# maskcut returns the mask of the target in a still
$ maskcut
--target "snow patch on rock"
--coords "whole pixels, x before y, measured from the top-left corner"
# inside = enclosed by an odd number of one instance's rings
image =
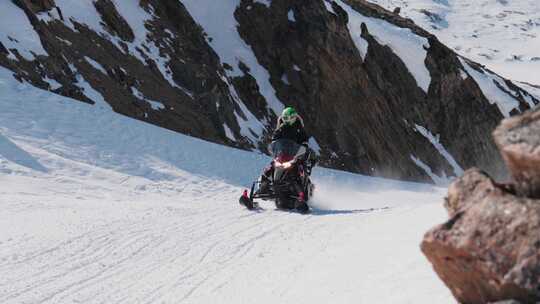
[[[135,36],[133,42],[123,41],[118,37],[112,36],[105,30],[99,13],[96,9],[92,0],[80,0],[76,1],[68,0],[56,0],[56,5],[61,9],[64,19],[64,24],[76,32],[75,22],[84,25],[112,43],[122,52],[125,50],[121,47],[121,42],[127,45],[129,54],[136,57],[139,61],[146,65],[147,58],[153,60],[164,78],[173,87],[180,89],[188,96],[194,98],[191,92],[174,81],[171,70],[168,65],[171,58],[166,54],[162,53],[156,43],[149,38],[149,32],[146,26],[147,22],[153,20],[154,16],[150,13],[146,11],[140,6],[138,1],[113,1],[118,12],[126,21],[132,30]],[[60,17],[55,9],[50,11],[38,14],[38,18],[44,22],[61,21]]]
[[[49,84],[51,90],[55,90],[61,87],[63,85],[54,79],[48,78],[50,77],[45,76],[45,78],[43,80]]]
[[[105,35],[110,36],[104,29],[101,23],[101,19],[99,14],[95,8],[93,1],[87,0],[80,0],[76,1],[70,0],[55,0],[55,5],[61,9],[64,20],[63,22],[56,10],[55,9],[37,14],[37,16],[40,21],[48,23],[56,21],[62,22],[68,27],[74,31],[77,31],[75,23],[81,24],[98,33],[107,34]]]
[[[142,100],[150,104],[151,108],[154,110],[161,110],[165,109],[165,106],[160,102],[152,100],[146,98],[142,92],[141,92],[136,88],[132,86],[131,89],[133,95]]]
[[[358,12],[340,0],[335,0],[347,13],[349,17],[348,26],[351,36],[362,54],[366,53],[366,43],[361,40],[361,24],[365,23],[369,32],[372,36],[376,37],[378,42],[391,48],[397,56],[401,59],[415,79],[418,85],[424,92],[428,92],[431,81],[430,73],[425,64],[427,53],[426,49],[429,45],[428,39],[415,34],[409,29],[396,26],[382,19],[367,17]]]
[[[18,7],[11,1],[4,0],[0,2],[0,41],[8,50],[12,49],[16,49],[22,57],[30,61],[35,59],[34,55],[48,55],[43,47],[39,36],[34,29],[23,10]],[[16,60],[15,55],[10,54],[9,58]]]
[[[198,24],[199,23],[205,31],[213,40],[209,43],[219,56],[222,62],[231,65],[234,70],[226,72],[229,77],[243,76],[244,74],[238,66],[240,62],[244,63],[249,69],[251,75],[255,78],[260,89],[260,93],[264,96],[270,109],[277,115],[284,109],[284,105],[276,96],[276,92],[270,82],[270,76],[267,70],[260,65],[251,48],[243,40],[240,36],[237,30],[238,23],[234,17],[234,13],[241,0],[226,0],[222,1],[206,0],[186,0],[182,2]],[[257,2],[270,6],[270,1]]]
[[[419,159],[412,155],[410,155],[411,160],[430,177],[436,185],[445,187],[449,185],[451,182],[451,178],[450,180],[443,171],[443,177],[440,177],[433,172],[431,168]]]
[[[155,62],[162,75],[172,87],[175,87],[181,90],[190,97],[193,98],[193,94],[185,88],[177,84],[173,77],[172,71],[169,66],[171,59],[167,54],[162,54],[162,53],[156,43],[149,38],[149,32],[146,26],[147,22],[153,20],[154,16],[150,13],[147,12],[140,6],[138,1],[117,1],[115,3],[118,11],[130,26],[135,36],[133,43],[128,44],[130,48],[130,52],[139,58],[140,61],[144,63],[146,59],[139,54],[139,53],[146,49],[149,50],[145,54]],[[153,9],[149,6],[151,11]]]
[[[326,9],[330,12],[335,15],[337,15],[332,6],[330,2],[328,2],[332,0],[324,0],[323,2],[325,5]]]
[[[232,131],[227,125],[228,124],[224,123],[223,126],[225,133],[226,137],[234,141],[236,141],[236,137],[235,137],[233,132]]]
[[[419,125],[415,124],[415,128],[414,129],[430,141],[430,142],[448,162],[452,167],[457,177],[463,175],[464,171],[454,158],[446,149],[440,142],[440,139],[439,135],[435,136],[427,129]]]
[[[289,85],[290,85],[290,83],[288,77],[286,73],[284,73],[281,78],[281,80],[284,84]]]
[[[105,75],[107,75],[107,71],[106,70],[101,64],[89,57],[85,56],[84,59],[97,70],[104,74]]]
[[[311,149],[318,155],[320,155],[322,150],[316,139],[314,137],[310,137],[308,144]]]
[[[288,20],[292,22],[296,22],[296,20],[294,12],[291,8],[288,13]]]
[[[485,96],[491,104],[496,104],[502,114],[506,117],[510,117],[510,113],[515,109],[519,109],[519,103],[515,98],[518,93],[514,92],[508,88],[505,82],[501,77],[482,68],[479,71],[469,65],[467,61],[460,57],[460,60],[468,75],[474,79],[479,86]]]
[[[242,116],[236,111],[234,111],[234,114],[238,123],[240,127],[240,134],[244,136],[248,139],[253,143],[259,142],[260,138],[264,134],[265,127],[260,120],[259,120],[253,115],[242,101],[238,95],[234,87],[227,77],[222,75],[221,78],[228,86],[232,97],[236,102],[239,106],[243,116]]]
[[[101,93],[92,87],[90,83],[84,79],[84,78],[81,74],[77,74],[76,76],[77,82],[74,84],[78,87],[82,89],[84,95],[90,99],[95,102],[95,106],[101,109],[105,109],[110,110],[113,108],[105,101],[105,99]]]
[[[255,3],[259,3],[264,5],[268,7],[270,7],[271,3],[271,0],[256,0],[252,1]]]
[[[538,101],[540,101],[540,87],[531,85],[526,83],[519,83],[519,87],[520,86],[526,90],[527,92],[531,94],[531,95],[524,94],[524,97],[527,102],[531,108],[533,108],[537,106],[537,105],[533,99],[533,97]]]

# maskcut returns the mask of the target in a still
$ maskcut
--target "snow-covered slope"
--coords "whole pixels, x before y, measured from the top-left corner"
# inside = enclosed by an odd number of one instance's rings
[[[0,235],[0,303],[342,303],[453,303],[450,294],[436,277],[418,247],[423,231],[446,217],[442,205],[443,190],[426,185],[396,182],[322,169],[315,172],[318,190],[313,213],[307,216],[276,211],[271,204],[263,204],[264,211],[254,213],[241,208],[237,202],[239,193],[269,160],[265,156],[216,145],[166,130],[116,114],[102,101],[95,106],[78,103],[15,81],[7,70],[0,68]],[[99,101],[100,95],[79,79],[86,92]]]
[[[447,45],[466,57],[483,64],[505,77],[518,81],[525,81],[533,84],[540,85],[540,75],[531,71],[540,70],[540,6],[537,0],[522,0],[518,1],[494,0],[471,1],[467,0],[367,0],[392,10],[396,7],[401,7],[401,15],[412,19],[423,28],[432,32]]]

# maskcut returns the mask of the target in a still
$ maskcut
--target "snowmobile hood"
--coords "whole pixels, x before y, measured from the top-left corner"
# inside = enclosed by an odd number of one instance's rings
[[[294,156],[290,155],[280,154],[275,158],[275,162],[276,161],[280,163],[283,163],[288,162],[294,159]]]

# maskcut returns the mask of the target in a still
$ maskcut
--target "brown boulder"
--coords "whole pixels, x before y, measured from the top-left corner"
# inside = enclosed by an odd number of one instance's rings
[[[492,179],[489,178],[485,172],[478,170],[469,170],[468,174],[465,174],[462,178],[458,179],[450,185],[444,205],[451,217],[456,215],[461,210],[469,206],[469,204],[473,203],[484,197],[487,193],[499,190]]]
[[[494,135],[495,141],[514,180],[516,189],[519,195],[540,199],[540,108],[522,115],[503,120],[500,126],[495,130]]]
[[[515,300],[525,303],[535,303],[540,300],[540,200],[518,197],[504,187],[497,184],[484,173],[477,169],[471,169],[451,185],[446,205],[451,217],[447,222],[434,228],[425,235],[421,248],[439,276],[451,290],[456,299],[462,303],[484,303],[508,300]]]

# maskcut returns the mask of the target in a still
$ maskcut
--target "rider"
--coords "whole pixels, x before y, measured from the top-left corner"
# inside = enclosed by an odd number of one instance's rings
[[[292,140],[300,145],[304,145],[308,150],[308,141],[309,137],[305,131],[303,121],[296,111],[293,107],[288,107],[283,110],[282,115],[278,118],[276,130],[274,132],[272,138],[272,142],[281,139],[288,139]],[[273,173],[273,166],[268,166],[264,171],[261,177],[261,182],[259,192],[265,193],[269,186],[270,178]]]
[[[303,121],[296,111],[293,107],[288,107],[283,110],[282,115],[278,118],[276,130],[274,132],[272,137],[272,141],[280,139],[288,139],[292,140],[301,145],[306,145],[309,138],[305,131]]]

